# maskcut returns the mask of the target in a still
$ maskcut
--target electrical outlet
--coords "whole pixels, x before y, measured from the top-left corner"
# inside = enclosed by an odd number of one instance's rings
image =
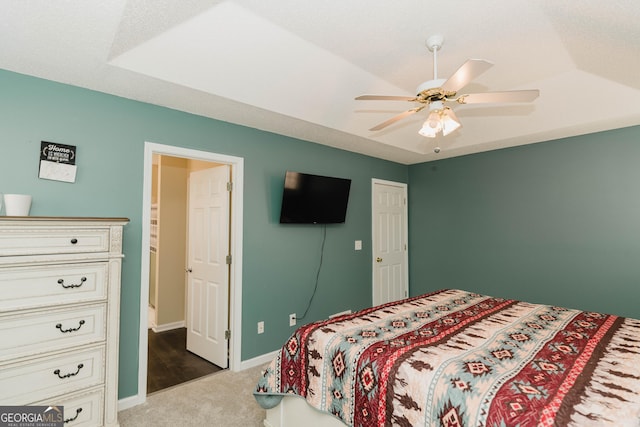
[[[293,313],[289,315],[289,325],[291,326],[295,326],[296,324],[296,315],[297,314]]]
[[[260,334],[264,333],[264,321],[261,321],[257,323],[257,333]]]

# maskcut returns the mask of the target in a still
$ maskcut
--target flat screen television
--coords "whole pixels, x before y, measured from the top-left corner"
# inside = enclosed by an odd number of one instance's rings
[[[280,217],[280,223],[299,224],[325,224],[344,223],[345,220],[351,183],[351,179],[322,176],[290,171],[286,171]]]

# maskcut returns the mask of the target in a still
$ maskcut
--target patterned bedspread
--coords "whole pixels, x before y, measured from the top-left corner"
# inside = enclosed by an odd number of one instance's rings
[[[278,396],[292,393],[304,397],[311,406],[334,415],[350,426],[504,426],[640,426],[640,320],[491,297],[460,290],[443,290],[302,326],[291,337],[265,372],[254,394],[263,407],[277,405]]]

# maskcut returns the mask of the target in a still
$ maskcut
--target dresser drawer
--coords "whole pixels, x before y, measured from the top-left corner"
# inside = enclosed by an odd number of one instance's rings
[[[20,362],[0,367],[0,401],[4,405],[21,405],[76,391],[96,385],[102,384],[104,380],[104,346],[100,346],[78,351],[63,353],[50,357],[44,357],[24,362]]]
[[[64,406],[64,414],[65,426],[76,427],[94,427],[103,425],[103,402],[104,398],[103,389],[97,389],[97,390],[85,393],[63,396],[63,397],[47,399],[43,401],[34,403],[31,405],[48,406]]]
[[[70,254],[92,252],[109,252],[110,229],[106,228],[87,229],[81,228],[77,229],[71,228],[49,228],[30,226],[24,226],[0,230],[0,256],[52,254]]]
[[[93,343],[98,343],[105,340],[106,320],[106,303],[92,306],[85,306],[54,310],[31,312],[27,314],[20,314],[9,316],[0,316],[0,362],[57,350],[64,350],[76,346]]]
[[[101,300],[106,298],[108,278],[108,263],[69,264],[63,265],[45,265],[26,267],[16,267],[0,269],[0,312],[21,309],[63,304]]]

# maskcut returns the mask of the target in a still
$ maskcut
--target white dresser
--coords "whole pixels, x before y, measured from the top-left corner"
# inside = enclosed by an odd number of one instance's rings
[[[123,227],[129,220],[120,218],[0,217],[0,405],[64,405],[65,426],[117,426],[120,291]]]

